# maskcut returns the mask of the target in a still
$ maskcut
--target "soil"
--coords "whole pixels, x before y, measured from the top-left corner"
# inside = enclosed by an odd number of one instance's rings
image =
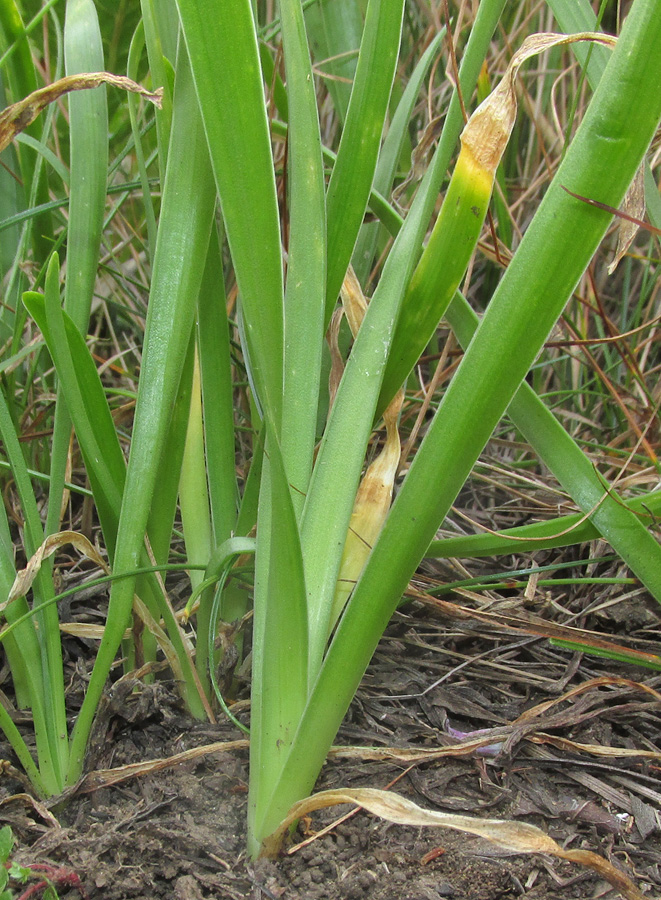
[[[426,808],[534,823],[564,846],[595,850],[631,876],[646,897],[661,896],[661,783],[659,779],[661,704],[655,691],[661,680],[655,673],[553,648],[543,639],[469,621],[447,619],[416,603],[397,614],[383,639],[335,744],[343,746],[402,749],[451,747],[478,729],[493,729],[493,742],[476,752],[412,764],[339,752],[329,758],[317,787],[390,787]],[[14,858],[23,864],[48,863],[60,898],[81,897],[74,873],[90,900],[126,900],[234,898],[322,900],[493,900],[511,898],[570,900],[616,897],[617,893],[593,871],[538,855],[509,855],[483,840],[440,829],[395,826],[343,805],[301,821],[295,840],[307,842],[277,859],[252,862],[244,854],[248,772],[245,743],[229,751],[205,752],[102,788],[103,773],[85,781],[72,796],[47,806],[34,802],[8,771],[1,784],[0,820],[11,825],[19,843]],[[122,767],[244,737],[230,724],[209,725],[190,720],[166,680],[149,685],[123,681],[113,686],[99,718],[90,769],[126,772]],[[610,609],[610,625],[625,621],[636,634],[658,635],[661,620],[657,605],[643,597],[635,600],[635,613]],[[646,757],[608,755],[606,748],[653,751]],[[72,696],[81,688],[86,666],[77,661]],[[71,664],[83,645],[67,637]],[[316,832],[343,818],[316,840]],[[516,720],[528,710],[527,724]]]

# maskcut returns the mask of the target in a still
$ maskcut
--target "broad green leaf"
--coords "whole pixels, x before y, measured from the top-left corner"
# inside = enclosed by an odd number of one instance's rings
[[[282,407],[284,326],[282,261],[275,181],[257,40],[249,0],[177,0],[184,35],[190,57],[194,80],[240,295],[242,317],[249,367],[259,401],[272,415],[279,433]]]
[[[370,0],[368,7],[358,63],[345,124],[327,192],[328,253],[325,322],[329,322],[350,260],[367,205],[373,180],[399,52],[403,10],[403,0]]]
[[[304,569],[297,521],[282,458],[273,429],[267,429],[267,461],[264,467],[257,536],[257,550],[266,578],[256,580],[254,606],[252,686],[251,692],[250,803],[250,834],[261,834],[273,786],[277,781],[291,745],[308,696],[308,625]]]
[[[58,374],[69,416],[73,422],[86,466],[104,533],[104,538],[112,561],[114,554],[118,517],[125,475],[125,463],[116,430],[96,367],[82,336],[71,319],[59,304],[59,290],[50,292],[49,302],[37,292],[26,292],[23,297],[24,304],[36,322],[45,338]],[[57,257],[54,255],[51,271],[57,277]]]
[[[392,119],[378,159],[372,188],[385,196],[389,195],[408,131],[415,103],[430,66],[445,36],[445,28],[442,28],[430,43],[418,62],[408,82]],[[353,267],[359,281],[364,285],[374,258],[380,227],[378,223],[362,224],[353,254]]]
[[[315,444],[323,343],[326,260],[325,188],[316,95],[300,0],[285,0],[280,6],[286,72],[289,115],[288,147],[289,217],[288,265],[285,298],[285,340],[283,412],[281,445],[287,477],[294,488],[293,501],[299,517],[308,488],[312,467]]]

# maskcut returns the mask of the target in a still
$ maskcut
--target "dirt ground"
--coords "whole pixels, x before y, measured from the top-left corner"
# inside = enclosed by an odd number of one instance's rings
[[[442,616],[416,603],[397,614],[379,648],[335,744],[379,749],[385,758],[377,762],[365,753],[336,752],[327,762],[317,788],[366,786],[393,789],[430,809],[530,822],[541,827],[564,847],[592,849],[626,871],[646,897],[661,897],[661,739],[660,677],[654,673],[555,648],[541,638]],[[231,751],[200,751],[199,755],[101,788],[108,774],[89,778],[74,795],[47,807],[33,802],[9,770],[0,783],[0,824],[10,824],[19,842],[15,858],[23,864],[50,863],[60,898],[82,896],[71,873],[77,874],[89,900],[206,900],[216,898],[359,900],[494,900],[508,898],[568,900],[617,897],[617,892],[591,870],[538,855],[508,855],[487,842],[450,831],[396,826],[357,811],[314,840],[314,833],[352,811],[348,806],[333,808],[300,823],[297,841],[309,842],[275,861],[249,862],[244,853],[248,771],[246,746],[239,744]],[[151,685],[115,684],[100,718],[89,768],[99,771],[160,759],[244,737],[233,726],[195,723],[185,714],[167,680]],[[608,605],[609,628],[636,634],[642,647],[658,636],[661,619],[657,605],[642,596],[628,610],[615,603]],[[396,749],[455,747],[477,729],[493,729],[493,742],[476,752],[409,764],[390,758]],[[67,638],[68,660],[73,669],[72,698],[81,687],[90,663],[84,643]],[[11,752],[4,746],[1,755],[11,761]]]

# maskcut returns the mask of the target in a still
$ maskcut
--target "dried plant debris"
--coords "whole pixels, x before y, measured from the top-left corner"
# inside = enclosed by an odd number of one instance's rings
[[[69,92],[96,88],[104,84],[108,84],[141,95],[160,108],[162,100],[162,89],[148,91],[129,78],[104,72],[97,72],[65,76],[49,85],[33,92],[25,98],[9,106],[0,113],[0,152],[6,148],[15,137],[29,126],[48,105]]]

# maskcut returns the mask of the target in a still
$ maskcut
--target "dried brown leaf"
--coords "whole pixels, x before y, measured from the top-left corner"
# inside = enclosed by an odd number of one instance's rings
[[[56,818],[45,805],[27,793],[18,793],[0,799],[0,808],[18,802],[22,803],[30,807],[46,822],[52,827],[58,829],[62,827]],[[22,774],[9,765],[3,768],[3,774],[6,772],[10,774],[12,778],[20,777],[22,781]]]
[[[0,614],[12,602],[16,599],[27,594],[45,559],[49,558],[61,547],[67,544],[74,546],[82,556],[88,558],[101,568],[107,574],[111,574],[106,563],[95,548],[84,535],[71,531],[64,531],[49,536],[38,549],[28,562],[27,566],[17,574],[7,600],[0,604]]]
[[[638,169],[622,204],[621,211],[624,215],[619,217],[618,239],[615,257],[607,268],[608,274],[612,274],[621,260],[626,254],[638,231],[639,226],[636,220],[641,220],[645,213],[646,207],[645,202],[644,167],[642,164]]]
[[[94,625],[90,623],[72,622],[60,623],[60,631],[65,634],[83,639],[101,641],[106,627],[100,625]],[[132,636],[132,629],[125,629],[123,640],[130,640]]]
[[[33,92],[25,98],[6,108],[0,113],[0,152],[6,148],[15,137],[33,122],[45,107],[67,93],[74,91],[96,88],[105,83],[139,94],[152,102],[160,108],[162,101],[162,88],[152,92],[147,90],[128,78],[104,72],[71,75],[66,76],[45,87]]]
[[[329,347],[331,359],[331,369],[329,375],[329,412],[333,405],[344,370],[344,364],[339,346],[339,335],[342,319],[344,315],[344,310],[340,307],[333,312],[327,335],[327,340]]]
[[[524,854],[542,853],[590,867],[616,887],[627,900],[643,900],[643,895],[629,878],[618,870],[609,862],[595,853],[584,850],[563,850],[553,839],[540,829],[530,824],[496,819],[482,819],[424,809],[406,798],[391,792],[367,788],[363,789],[340,789],[320,792],[295,804],[274,834],[265,841],[262,849],[264,855],[271,856],[277,853],[288,830],[296,821],[316,810],[339,804],[352,803],[390,822],[403,825],[444,827],[483,838],[511,852]]]
[[[578,628],[546,622],[535,616],[511,616],[479,609],[472,609],[434,597],[421,591],[409,588],[407,595],[413,597],[428,606],[453,619],[466,620],[474,619],[503,627],[511,631],[544,637],[549,639],[573,643],[599,651],[629,656],[630,660],[644,666],[658,668],[661,664],[661,655],[653,654],[638,650],[603,639],[601,635]],[[458,588],[457,593],[466,595],[470,593]]]
[[[341,288],[341,296],[343,308],[353,336],[355,340],[367,310],[367,301],[352,266],[349,266]]]
[[[661,760],[661,752],[634,748],[625,748],[602,745],[581,743],[557,736],[544,733],[539,733],[535,735],[530,735],[526,738],[534,743],[550,744],[558,749],[590,754],[594,756],[609,758],[650,759]]]
[[[553,47],[580,41],[591,41],[613,47],[617,38],[603,34],[586,32],[568,35],[551,33],[540,33],[529,36],[513,56],[503,77],[491,94],[480,104],[471,117],[461,136],[462,147],[470,151],[476,161],[488,172],[495,172],[507,144],[516,118],[517,108],[517,101],[515,89],[515,80],[521,65],[533,56]]]
[[[249,745],[248,739],[241,739],[233,741],[220,742],[187,750],[170,757],[147,760],[110,769],[96,770],[87,774],[73,789],[73,793],[89,793],[101,788],[116,784],[122,783],[139,776],[170,768],[180,763],[198,759],[216,753],[247,749]]]
[[[575,686],[560,696],[531,707],[515,720],[516,725],[534,720],[553,707],[572,699],[595,688],[609,686],[623,687],[650,695],[653,699],[661,701],[661,694],[648,685],[628,679],[615,676],[600,676],[584,682]]]

